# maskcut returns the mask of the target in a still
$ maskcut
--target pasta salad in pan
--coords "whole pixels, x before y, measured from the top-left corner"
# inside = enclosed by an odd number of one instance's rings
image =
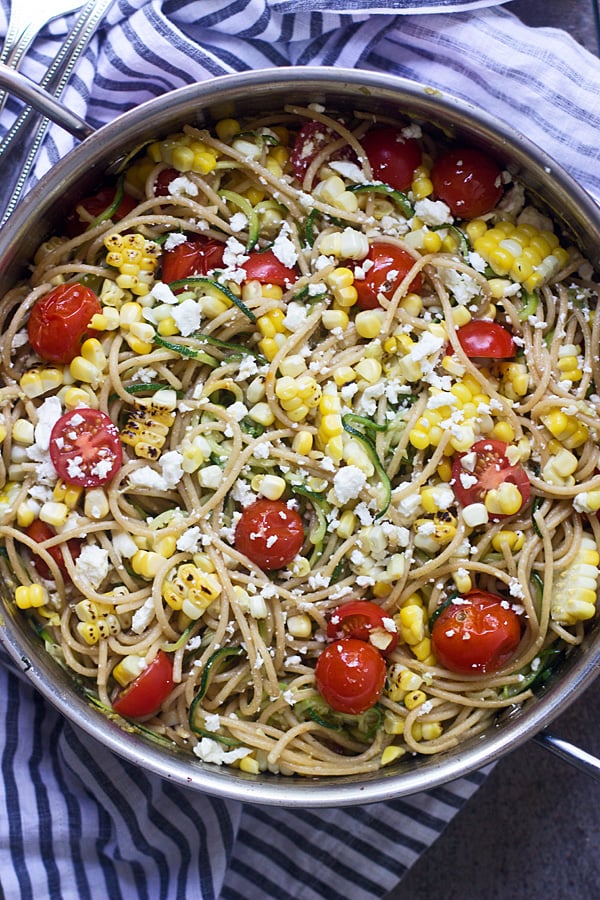
[[[500,712],[521,705],[581,638],[595,613],[600,527],[598,292],[591,267],[510,171],[484,150],[443,139],[403,116],[341,115],[313,103],[248,120],[220,119],[211,130],[187,127],[143,147],[114,183],[81,200],[32,259],[30,274],[2,299],[0,535],[6,582],[14,585],[12,602],[28,617],[51,653],[107,715],[210,763],[231,765],[245,772],[326,777],[370,772],[414,754],[437,754],[489,729]]]

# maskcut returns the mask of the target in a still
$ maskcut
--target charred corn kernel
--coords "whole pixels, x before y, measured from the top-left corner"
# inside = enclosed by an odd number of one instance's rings
[[[501,530],[492,537],[492,547],[498,552],[502,552],[505,547],[513,552],[517,552],[523,547],[525,538],[523,531]]]
[[[215,126],[216,133],[219,139],[225,143],[230,141],[242,130],[238,120],[234,118],[225,118],[218,121]]]
[[[21,377],[19,381],[19,385],[24,394],[31,399],[42,395],[50,391],[56,391],[63,383],[63,372],[55,368],[40,368],[26,371]]]
[[[176,133],[159,142],[155,142],[148,147],[147,153],[155,163],[163,162],[181,172],[196,172],[202,175],[206,175],[215,169],[217,162],[217,156],[215,150],[203,142],[183,133]]]
[[[367,256],[369,249],[369,244],[368,239],[365,234],[349,227],[340,232],[331,232],[323,236],[320,241],[318,247],[319,252],[327,256],[333,256],[339,259],[347,259],[362,260]]]
[[[153,579],[165,561],[165,557],[155,551],[143,550],[138,550],[131,558],[131,565],[134,572],[139,575],[147,579]]]
[[[484,502],[487,510],[490,515],[511,515],[515,514],[520,510],[523,503],[523,499],[517,486],[509,482],[504,482],[497,488],[492,488],[486,493]]]
[[[292,448],[295,452],[301,455],[307,455],[313,450],[313,436],[311,432],[302,430],[297,432],[293,439]]]
[[[346,186],[343,180],[337,175],[332,175],[317,184],[313,190],[313,194],[316,198],[345,212],[355,212],[358,208],[358,198],[356,194],[346,190]]]
[[[69,508],[64,502],[47,501],[42,504],[39,514],[40,520],[55,527],[58,527],[65,524],[69,513]]]
[[[304,639],[311,637],[312,633],[312,620],[306,613],[289,615],[286,622],[287,631],[294,637]]]
[[[251,489],[264,497],[271,500],[277,500],[282,496],[286,488],[286,483],[284,479],[279,476],[271,474],[264,475],[261,474],[254,476],[251,482]]]
[[[122,441],[133,448],[137,456],[152,459],[157,459],[164,444],[170,429],[174,422],[177,403],[177,394],[170,389],[164,389],[156,392],[153,398],[144,403],[138,401],[139,405],[131,412],[120,435]]]
[[[385,313],[383,310],[365,310],[358,313],[355,318],[355,326],[359,336],[368,339],[372,339],[378,337],[382,330]]]
[[[380,380],[382,373],[382,365],[377,359],[369,358],[363,358],[354,367],[355,372],[362,379],[370,384],[375,384]]]
[[[105,607],[86,599],[78,603],[75,607],[75,612],[80,621],[77,625],[77,631],[87,644],[92,645],[101,640],[117,634],[121,631],[121,625],[117,616],[111,611],[110,607]]]
[[[45,605],[48,601],[48,594],[44,587],[38,584],[32,584],[28,586],[20,586],[16,588],[15,595],[15,603],[19,609],[23,609],[38,608]]]
[[[583,535],[579,549],[573,562],[559,573],[554,582],[551,601],[551,619],[562,624],[572,625],[579,621],[588,620],[595,615],[600,559],[594,539],[588,535]]]
[[[455,537],[457,529],[456,518],[449,510],[445,509],[435,513],[432,518],[420,518],[415,520],[413,527],[416,533],[415,538],[415,544],[423,549],[435,552],[442,546],[448,543]]]
[[[425,614],[423,608],[414,604],[410,604],[402,607],[399,613],[401,638],[408,644],[413,645],[418,644],[425,636]]]
[[[26,419],[17,419],[13,424],[11,433],[13,441],[24,446],[29,446],[34,443],[35,437],[35,428],[32,422]]]
[[[415,673],[408,669],[404,669],[400,672],[398,684],[401,690],[405,692],[413,692],[419,690],[423,682],[422,677],[417,673]]]
[[[383,726],[386,734],[397,735],[402,735],[404,731],[404,718],[394,713],[390,710],[385,710],[384,717]],[[398,701],[394,697],[390,697],[394,703]]]
[[[66,483],[59,479],[54,486],[52,494],[52,499],[57,502],[63,503],[71,510],[77,506],[83,493],[83,488],[79,486]]]
[[[130,683],[142,673],[147,666],[145,657],[133,654],[124,657],[112,670],[111,674],[118,684],[124,687]]]
[[[410,710],[414,709],[422,704],[426,701],[427,697],[426,693],[420,689],[415,691],[412,691],[406,694],[404,698],[404,704],[407,709]]]
[[[116,330],[120,325],[120,318],[118,310],[114,307],[106,306],[101,314],[95,314],[90,321],[89,326],[91,329],[99,331],[107,331]]]
[[[191,563],[183,563],[162,583],[162,596],[169,606],[176,610],[180,610],[192,620],[198,619],[221,593],[221,586],[216,576],[203,571]]]
[[[131,291],[134,295],[143,296],[147,294],[154,279],[153,274],[157,267],[159,257],[162,251],[159,245],[152,241],[144,239],[143,235],[130,233],[124,235],[113,233],[104,238],[104,244],[107,251],[106,264],[119,270],[119,274],[116,278],[117,285],[122,289]]]
[[[269,427],[271,425],[275,422],[275,416],[269,404],[265,402],[260,402],[253,405],[248,411],[248,417],[259,424]]]

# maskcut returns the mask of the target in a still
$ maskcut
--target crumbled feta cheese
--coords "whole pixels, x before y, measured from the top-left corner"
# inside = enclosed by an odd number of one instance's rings
[[[201,317],[201,310],[199,305],[196,300],[189,298],[177,305],[173,307],[171,314],[174,320],[180,334],[185,337],[190,335],[200,327]]]
[[[192,526],[185,531],[176,541],[176,549],[183,552],[189,552],[194,553],[199,551],[201,539],[201,531],[199,526]]]
[[[109,558],[108,551],[100,547],[86,544],[81,549],[81,551],[75,563],[75,569],[78,576],[88,581],[93,588],[97,589],[108,574],[109,568]]]
[[[154,602],[152,597],[148,597],[144,603],[133,615],[131,627],[135,634],[141,634],[151,622],[155,613]]]
[[[419,217],[425,225],[434,226],[439,226],[453,223],[453,218],[450,209],[444,201],[433,201],[427,198],[415,202],[415,215]]]
[[[290,238],[291,228],[288,222],[283,221],[280,232],[274,241],[271,248],[276,258],[284,265],[291,269],[297,263],[298,257],[296,246]]]
[[[183,196],[196,197],[199,192],[198,186],[186,176],[180,176],[173,179],[169,184],[169,191],[171,194]]]
[[[305,325],[308,314],[306,306],[302,304],[294,302],[290,302],[287,307],[287,312],[285,318],[283,319],[283,323],[288,330],[292,332],[298,331]]]
[[[221,744],[211,738],[203,737],[198,744],[194,746],[193,751],[201,760],[218,765],[229,764],[248,756],[251,752],[251,749],[242,747],[229,750],[225,750]]]
[[[158,280],[152,287],[150,293],[151,297],[160,303],[171,305],[177,305],[179,301],[177,296],[172,291],[168,285]]]
[[[174,249],[181,244],[186,242],[187,238],[183,232],[173,232],[169,233],[163,245],[164,250],[169,251]]]
[[[346,465],[338,471],[334,477],[333,484],[333,489],[335,497],[340,504],[345,504],[350,500],[357,498],[366,484],[367,478],[364,472],[356,466],[352,465]]]

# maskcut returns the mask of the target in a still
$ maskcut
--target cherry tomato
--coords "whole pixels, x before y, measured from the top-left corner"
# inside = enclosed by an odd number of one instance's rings
[[[503,667],[514,653],[520,641],[521,633],[519,618],[502,597],[483,591],[473,590],[452,602],[439,615],[432,628],[432,645],[437,658],[448,670],[461,674],[494,672]]]
[[[133,718],[144,717],[156,712],[170,693],[173,687],[173,665],[170,656],[160,650],[149,665],[128,685],[119,691],[112,703],[113,709],[122,716]]]
[[[454,215],[461,218],[475,218],[491,211],[501,198],[503,191],[502,172],[496,161],[478,149],[466,147],[453,148],[444,154],[435,162],[431,171],[431,178],[435,195],[446,203]]]
[[[509,331],[497,322],[481,320],[472,320],[457,330],[457,337],[468,358],[509,358],[514,356],[516,352],[514,341]]]
[[[422,151],[418,141],[412,138],[405,138],[400,130],[391,126],[381,126],[369,130],[364,136],[361,141],[371,167],[374,178],[400,191],[405,191],[411,186],[415,170],[422,163]]]
[[[319,122],[311,121],[303,125],[295,139],[290,156],[291,163],[295,176],[299,181],[303,181],[307,170],[315,158],[324,148],[340,139],[340,135],[329,127]],[[356,161],[356,156],[351,147],[346,144],[332,154],[328,159],[338,161],[342,160],[351,161]]]
[[[386,672],[386,665],[382,655],[372,644],[355,638],[343,638],[328,645],[318,657],[315,669],[315,678],[317,689],[331,708],[343,713],[358,715],[376,704],[384,687]]]
[[[355,600],[344,603],[336,608],[330,618],[327,627],[327,637],[332,640],[350,637],[370,642],[384,655],[391,653],[398,643],[398,636],[392,617],[387,615],[376,603],[365,600]]]
[[[39,543],[43,543],[56,535],[56,532],[46,523],[36,518],[24,531],[31,538]],[[67,574],[67,569],[61,548],[58,544],[47,548],[47,551],[56,563],[63,574]],[[34,567],[41,578],[47,579],[51,578],[51,573],[47,564],[36,554],[33,558]],[[81,551],[82,541],[74,538],[66,542],[72,558],[76,560]]]
[[[68,215],[66,219],[66,232],[69,237],[74,237],[84,232],[90,226],[90,220],[80,217],[79,210],[82,206],[92,221],[108,209],[114,204],[116,192],[116,186],[109,186],[102,189],[95,194],[87,197],[80,201],[75,208]],[[136,200],[126,193],[124,193],[116,209],[111,216],[112,221],[117,221],[128,215],[137,204]]]
[[[203,276],[213,269],[223,265],[223,255],[225,246],[222,242],[201,237],[183,242],[172,249],[165,252],[162,258],[162,280],[168,284],[192,276]]]
[[[283,501],[263,499],[259,499],[243,510],[235,531],[235,547],[263,570],[268,571],[284,567],[298,554],[304,541],[304,530],[302,520],[298,512],[289,508]]]
[[[248,260],[243,263],[242,268],[246,271],[246,280],[256,280],[263,284],[271,284],[286,287],[294,283],[297,277],[297,273],[295,269],[287,266],[276,257],[272,250],[250,252]]]
[[[67,483],[87,487],[94,487],[105,484],[116,474],[122,463],[122,451],[118,429],[103,411],[83,407],[73,409],[59,418],[51,432],[49,446],[51,460],[60,478]]]
[[[168,196],[170,193],[170,185],[172,181],[181,176],[181,173],[177,170],[173,168],[163,168],[156,178],[154,184],[154,196]]]
[[[102,309],[99,299],[91,289],[78,283],[60,285],[39,299],[32,308],[28,323],[28,335],[31,346],[40,357],[48,362],[68,364],[80,353],[82,341],[86,335],[93,316],[101,313]]]
[[[516,485],[522,498],[522,507],[529,500],[531,488],[527,472],[519,465],[512,465],[506,454],[508,444],[502,441],[491,439],[476,441],[468,452],[459,454],[454,460],[452,468],[452,481],[454,490],[460,503],[464,506],[479,502],[485,502],[485,497],[488,492],[506,482]],[[471,458],[471,453],[475,458],[473,464],[469,463],[468,468],[462,464],[465,457]],[[493,515],[494,519],[504,518],[500,515]]]
[[[405,250],[393,244],[382,241],[374,241],[370,246],[366,260],[373,264],[369,267],[365,267],[365,278],[355,278],[354,285],[358,294],[357,302],[361,309],[372,309],[380,307],[378,296],[380,292],[389,299],[415,263],[415,258]],[[418,292],[422,286],[422,279],[419,272],[409,286],[409,291]]]

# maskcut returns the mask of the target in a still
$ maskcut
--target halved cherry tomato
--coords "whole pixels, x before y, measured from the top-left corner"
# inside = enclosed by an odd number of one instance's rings
[[[480,150],[468,147],[458,147],[450,150],[436,160],[431,171],[431,179],[436,197],[446,203],[454,215],[461,218],[476,218],[492,210],[501,198],[503,191],[502,172],[495,160]]]
[[[31,538],[39,543],[43,543],[56,535],[56,532],[46,523],[37,518],[25,529],[25,533]],[[58,544],[47,548],[47,551],[56,563],[63,574],[66,574],[67,570],[62,550]],[[52,576],[49,567],[38,555],[33,555],[33,561],[34,567],[41,578],[48,579]],[[81,551],[82,541],[74,538],[67,542],[68,549],[74,561],[77,559]]]
[[[213,269],[223,265],[223,256],[225,245],[219,241],[200,237],[182,242],[172,249],[165,252],[162,258],[162,280],[168,284],[192,276],[205,276]]]
[[[246,280],[256,280],[263,284],[271,284],[286,287],[294,283],[297,277],[297,273],[295,269],[287,266],[276,257],[272,250],[251,252],[246,262],[241,265],[246,273]]]
[[[400,130],[391,126],[381,126],[369,130],[363,137],[361,142],[370,164],[374,178],[400,191],[406,191],[411,185],[415,171],[422,161],[422,152],[419,142],[413,138],[405,138]]]
[[[282,568],[294,559],[300,550],[304,541],[304,529],[301,517],[297,511],[288,507],[283,501],[260,499],[244,509],[236,526],[235,535],[235,547],[263,570],[268,571]]]
[[[66,219],[66,232],[69,237],[74,237],[84,232],[90,226],[90,221],[98,217],[114,204],[116,193],[116,186],[109,186],[99,190],[96,194],[87,197],[80,201],[75,208],[68,215]],[[124,192],[122,198],[111,216],[112,221],[118,221],[128,215],[137,204],[136,200]],[[80,218],[79,210],[82,206],[91,219]]]
[[[365,600],[354,600],[342,604],[335,609],[330,618],[327,627],[327,637],[332,640],[350,637],[369,642],[384,655],[391,653],[398,643],[398,635],[393,619],[388,615],[374,602]]]
[[[457,330],[457,337],[464,351],[469,358],[509,358],[515,356],[516,350],[513,338],[509,331],[497,322],[484,320],[472,320]]]
[[[370,246],[367,256],[360,265],[365,268],[365,278],[355,278],[354,284],[358,297],[357,302],[362,310],[380,308],[378,296],[381,292],[386,298],[391,298],[394,292],[415,263],[415,258],[407,251],[393,244],[383,241],[374,241]],[[419,272],[409,286],[409,291],[418,292],[422,286],[422,279]],[[369,267],[363,265],[365,260],[373,264]]]
[[[493,439],[476,441],[468,452],[459,454],[455,459],[452,466],[452,483],[458,501],[464,506],[479,502],[485,502],[485,497],[488,492],[506,482],[514,484],[521,495],[523,507],[530,498],[531,485],[526,472],[520,465],[512,465],[506,454],[508,443]],[[462,463],[466,456],[469,460],[468,468]],[[494,515],[493,519],[501,519],[503,515]]]
[[[353,638],[343,638],[328,645],[319,656],[315,668],[315,678],[317,689],[331,708],[343,713],[358,715],[376,704],[384,687],[386,672],[386,665],[382,655],[371,643]]]
[[[82,341],[86,335],[93,316],[101,313],[102,309],[99,299],[91,289],[78,283],[60,285],[39,299],[31,309],[28,324],[28,335],[31,346],[40,357],[48,362],[68,364],[80,353]]]
[[[307,170],[315,158],[326,146],[339,140],[340,135],[329,127],[319,122],[311,121],[303,125],[296,137],[290,155],[290,160],[295,176],[299,181],[303,181]],[[344,145],[332,154],[328,159],[338,161],[342,160],[351,161],[356,161],[356,155],[351,147]]]
[[[114,476],[122,464],[122,452],[119,431],[108,416],[100,410],[82,407],[73,409],[59,418],[50,434],[49,451],[52,462],[60,478],[67,483],[87,487],[94,487],[105,484]]]
[[[174,168],[164,168],[159,173],[154,182],[154,196],[167,196],[170,192],[170,185],[172,181],[181,176],[181,172],[180,172]]]
[[[469,674],[493,672],[503,667],[514,653],[521,639],[521,629],[518,616],[502,597],[485,591],[474,590],[451,602],[439,615],[432,628],[432,645],[437,658],[448,670],[461,674]]]
[[[112,702],[113,709],[122,716],[133,718],[144,717],[156,713],[173,688],[173,665],[170,656],[160,650],[149,665],[132,682],[117,693],[115,698]]]

